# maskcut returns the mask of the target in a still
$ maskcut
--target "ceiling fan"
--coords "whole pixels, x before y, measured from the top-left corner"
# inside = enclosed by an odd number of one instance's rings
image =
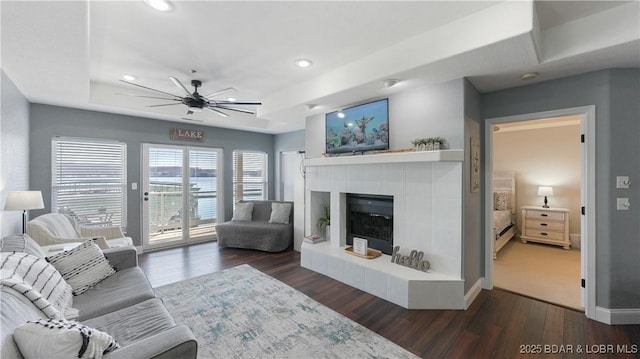
[[[212,112],[224,117],[228,117],[230,115],[218,109],[240,112],[244,113],[255,114],[255,111],[243,108],[233,107],[239,105],[261,105],[261,102],[253,101],[243,101],[215,100],[214,98],[223,94],[236,91],[234,88],[230,87],[217,91],[205,96],[198,93],[198,89],[203,83],[199,80],[192,80],[191,84],[195,89],[192,94],[177,78],[170,76],[171,81],[186,95],[183,97],[163,91],[144,86],[123,80],[121,82],[148,90],[163,94],[170,97],[163,97],[136,95],[129,95],[129,96],[149,98],[166,100],[174,102],[147,106],[150,107],[157,107],[178,105],[183,104],[188,107],[186,114],[188,115],[205,110]]]

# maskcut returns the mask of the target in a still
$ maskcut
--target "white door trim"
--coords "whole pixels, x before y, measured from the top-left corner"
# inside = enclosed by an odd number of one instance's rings
[[[492,229],[489,222],[492,217],[492,203],[487,194],[491,193],[493,180],[493,160],[492,156],[493,140],[493,126],[497,124],[563,116],[581,115],[581,128],[585,137],[585,144],[581,150],[582,167],[581,190],[581,198],[582,204],[586,209],[586,215],[581,216],[581,251],[583,251],[582,259],[587,262],[583,267],[583,278],[585,279],[586,287],[584,298],[585,313],[588,318],[596,320],[596,307],[595,303],[596,295],[596,221],[595,210],[596,206],[595,169],[595,105],[585,106],[495,118],[485,119],[484,132],[484,160],[484,187],[485,199],[484,203],[485,225],[485,274],[483,282],[483,289],[492,289],[494,268],[493,257],[493,247],[494,243]]]

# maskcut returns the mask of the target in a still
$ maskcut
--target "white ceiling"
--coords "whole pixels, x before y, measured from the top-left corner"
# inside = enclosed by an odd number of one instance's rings
[[[606,68],[640,66],[640,3],[636,1],[492,1],[350,1],[174,1],[174,11],[167,13],[156,12],[140,1],[4,1],[0,3],[2,42],[0,65],[24,95],[33,102],[177,121],[187,117],[207,125],[270,133],[281,133],[304,128],[305,117],[331,111],[361,101],[418,86],[466,77],[481,93],[525,84],[519,78],[523,72],[539,71],[540,77],[525,83],[541,81]],[[207,94],[226,87],[237,88],[234,98],[263,101],[254,115],[232,113],[227,119],[208,112],[186,116],[184,106],[146,107],[164,101],[120,95],[125,94],[154,95],[118,81],[124,73],[138,76],[136,83],[180,95],[168,76],[178,77],[188,88],[191,79],[203,80],[202,93]],[[304,70],[293,66],[294,60],[301,57],[312,59],[315,65]],[[390,77],[402,80],[397,86],[386,88],[381,83]],[[310,111],[307,104],[319,105]]]

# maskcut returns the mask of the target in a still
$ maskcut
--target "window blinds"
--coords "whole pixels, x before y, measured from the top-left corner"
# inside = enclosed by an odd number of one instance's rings
[[[233,189],[234,203],[243,200],[263,200],[267,199],[267,154],[259,152],[233,151]]]
[[[67,213],[82,224],[95,225],[114,225],[126,227],[126,194],[127,190],[126,169],[126,144],[116,141],[98,141],[81,139],[61,138],[54,138],[52,142],[52,212]]]

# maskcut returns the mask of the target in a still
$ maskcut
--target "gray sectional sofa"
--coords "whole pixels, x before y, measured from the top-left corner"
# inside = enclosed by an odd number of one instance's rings
[[[79,310],[79,317],[75,320],[89,327],[108,333],[120,344],[121,348],[105,354],[103,358],[107,359],[112,358],[124,359],[129,358],[197,358],[197,342],[190,329],[182,325],[177,325],[160,300],[156,296],[145,275],[137,265],[137,254],[134,247],[110,249],[104,251],[105,256],[117,272],[87,291],[73,298],[73,307]],[[15,290],[6,286],[2,286],[1,299],[0,357],[4,359],[23,358],[13,338],[14,329],[27,322],[47,318],[44,314],[21,294]]]
[[[260,250],[270,252],[278,252],[283,251],[292,246],[293,242],[293,203],[281,201],[241,201],[242,203],[253,202],[253,211],[251,221],[241,221],[231,220],[216,226],[216,230],[218,237],[218,245],[221,247],[230,247]],[[288,223],[270,223],[272,207],[272,203],[291,203],[291,208]]]

